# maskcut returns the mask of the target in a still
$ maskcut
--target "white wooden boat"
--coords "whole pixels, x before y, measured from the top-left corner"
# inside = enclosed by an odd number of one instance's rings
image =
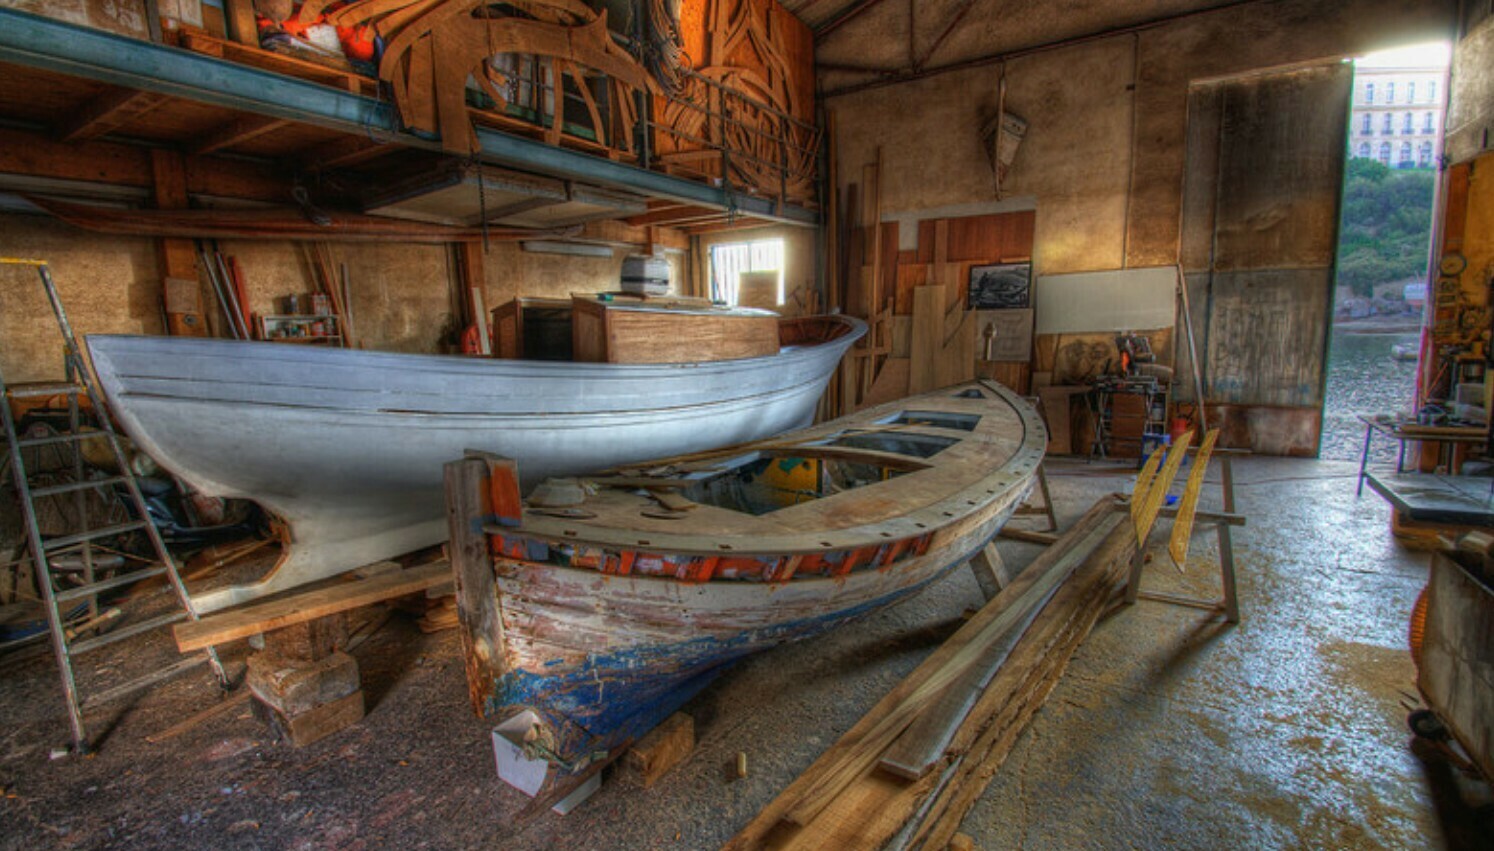
[[[990,542],[1033,486],[1048,437],[1033,407],[997,383],[983,380],[897,401],[778,438],[586,478],[589,487],[544,486],[520,506],[513,466],[502,459],[469,458],[447,464],[447,497],[453,532],[451,546],[473,709],[500,723],[524,717],[526,749],[547,756],[560,786],[655,726],[735,660],[783,642],[807,638],[916,593],[976,554]]]
[[[286,522],[291,540],[276,567],[262,580],[193,596],[201,612],[217,610],[446,540],[441,487],[441,464],[471,448],[524,459],[527,483],[681,451],[694,451],[766,436],[807,425],[836,363],[866,328],[858,319],[835,316],[782,321],[784,346],[775,356],[698,363],[646,364],[547,362],[386,353],[183,337],[89,336],[86,345],[113,413],[136,444],[178,477],[209,495],[252,499]]]

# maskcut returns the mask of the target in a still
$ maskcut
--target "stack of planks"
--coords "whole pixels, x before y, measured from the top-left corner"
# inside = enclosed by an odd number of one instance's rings
[[[1071,656],[1118,593],[1138,541],[1113,498],[1098,501],[1073,527],[884,698],[727,844],[726,849],[880,847],[943,849],[949,845],[963,819],[1059,679]]]
[[[884,221],[882,152],[879,147],[874,161],[863,166],[859,183],[850,183],[844,197],[833,197],[829,206],[829,304],[868,321],[869,333],[848,356],[829,392],[831,411],[838,415],[979,376],[996,379],[1022,393],[1028,392],[1032,370],[1028,352],[1018,360],[985,360],[979,345],[981,315],[967,307],[971,269],[989,264],[1026,262],[1031,258],[1035,219],[1032,210],[949,218],[930,218],[915,222]],[[906,226],[916,229],[916,248],[901,248],[900,229]],[[830,170],[839,173],[832,155]]]

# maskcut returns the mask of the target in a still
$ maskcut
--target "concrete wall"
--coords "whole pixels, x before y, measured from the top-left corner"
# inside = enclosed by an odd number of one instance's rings
[[[882,209],[903,212],[993,199],[990,170],[977,138],[981,123],[996,110],[998,86],[1004,70],[1008,86],[1006,109],[1028,120],[1029,129],[1003,191],[1036,199],[1035,274],[1051,274],[1170,264],[1176,261],[1185,163],[1188,91],[1190,83],[1450,36],[1456,4],[1442,0],[1349,0],[1332,4],[1308,0],[1265,0],[1189,17],[1174,23],[1031,54],[1000,64],[985,65],[827,99],[836,116],[838,165],[842,186],[857,179],[880,145],[884,163]],[[859,19],[835,34],[837,39],[872,38]],[[840,74],[821,83],[834,86],[848,81]]]
[[[160,274],[154,239],[94,235],[38,216],[0,215],[0,235],[6,255],[48,260],[77,333],[163,334]],[[405,352],[437,352],[452,314],[451,251],[447,246],[394,243],[341,243],[332,248],[335,261],[347,263],[355,329],[364,348]],[[487,306],[494,307],[518,295],[564,297],[571,293],[617,290],[621,263],[628,250],[615,248],[610,259],[526,253],[515,243],[493,243],[484,258]],[[60,344],[34,269],[0,265],[0,370],[8,382],[52,380],[62,376]],[[310,269],[296,242],[222,241],[222,251],[238,258],[246,278],[250,310],[259,313],[279,312],[278,297],[314,291]],[[683,281],[684,259],[672,254],[675,281]],[[207,286],[203,287],[204,309],[212,304]]]

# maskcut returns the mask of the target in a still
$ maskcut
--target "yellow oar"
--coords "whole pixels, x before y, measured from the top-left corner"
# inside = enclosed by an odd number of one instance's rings
[[[1135,524],[1140,515],[1140,508],[1147,495],[1148,491],[1155,480],[1156,473],[1164,453],[1158,449],[1151,454],[1147,459],[1137,478],[1130,503],[1130,511],[1133,523]]]
[[[1140,514],[1136,520],[1136,529],[1139,545],[1143,546],[1156,519],[1193,437],[1194,432],[1190,431],[1181,436],[1168,451],[1166,460],[1161,470],[1147,491]]]
[[[1188,552],[1198,501],[1210,458],[1219,434],[1218,428],[1208,431],[1195,459],[1194,467],[1189,476],[1172,530],[1169,545],[1169,552],[1175,564],[1181,571]]]

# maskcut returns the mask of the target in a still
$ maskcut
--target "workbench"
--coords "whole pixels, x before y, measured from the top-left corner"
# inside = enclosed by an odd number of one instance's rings
[[[1365,437],[1360,462],[1356,497],[1362,494],[1367,475],[1366,471],[1372,442],[1375,435],[1380,434],[1399,442],[1396,473],[1401,474],[1405,472],[1406,443],[1411,441],[1444,444],[1441,451],[1445,451],[1446,445],[1487,443],[1489,438],[1488,428],[1476,426],[1430,426],[1406,420],[1395,419],[1380,415],[1358,414],[1358,418],[1366,425]],[[1439,465],[1444,463],[1439,452]]]
[[[1494,527],[1494,478],[1421,473],[1398,472],[1393,474],[1368,474],[1365,478],[1373,489],[1411,520],[1449,525]]]

